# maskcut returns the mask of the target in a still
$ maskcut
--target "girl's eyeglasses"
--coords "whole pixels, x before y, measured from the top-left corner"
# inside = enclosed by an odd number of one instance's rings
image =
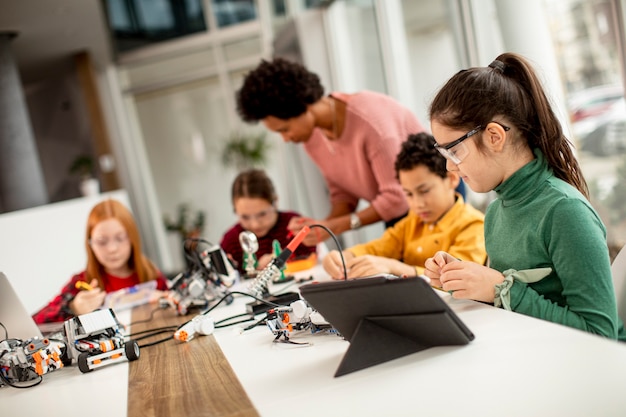
[[[463,142],[483,129],[483,125],[479,125],[459,138],[445,145],[439,145],[437,142],[433,145],[440,153],[445,158],[457,165],[461,163],[464,158],[469,154],[469,150]],[[493,122],[500,125],[505,131],[509,131],[510,128],[497,122]]]
[[[89,242],[92,247],[105,248],[109,246],[112,243],[116,245],[120,245],[124,244],[129,241],[129,237],[126,235],[120,235],[110,238],[100,238],[90,239]]]
[[[248,223],[254,220],[261,222],[267,221],[270,217],[272,213],[276,211],[275,207],[272,207],[265,210],[255,214],[238,214],[239,219],[243,223]]]

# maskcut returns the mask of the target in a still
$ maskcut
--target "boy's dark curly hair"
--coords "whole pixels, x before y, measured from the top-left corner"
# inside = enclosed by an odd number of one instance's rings
[[[236,95],[238,113],[245,122],[256,122],[268,116],[273,116],[284,120],[298,116],[305,112],[308,105],[312,104],[322,98],[324,90],[317,75],[309,71],[300,64],[280,58],[276,58],[271,61],[262,60],[258,67],[247,74],[241,88]]]
[[[433,136],[424,132],[409,135],[407,140],[402,145],[401,150],[397,156],[395,164],[396,176],[398,176],[399,171],[408,171],[420,165],[424,165],[433,173],[443,178],[447,177],[446,161],[444,157],[437,151],[433,145],[436,142]]]

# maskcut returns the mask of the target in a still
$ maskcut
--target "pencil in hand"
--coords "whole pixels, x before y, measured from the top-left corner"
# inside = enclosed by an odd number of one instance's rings
[[[79,289],[80,290],[86,290],[90,291],[93,290],[93,287],[88,283],[84,281],[77,281],[75,284],[75,288]]]

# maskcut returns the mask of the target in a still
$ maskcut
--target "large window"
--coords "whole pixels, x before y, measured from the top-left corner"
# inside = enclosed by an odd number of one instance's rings
[[[119,53],[131,50],[157,42],[172,39],[208,30],[204,19],[203,0],[104,0],[106,13],[115,51]]]
[[[599,212],[608,230],[609,244],[615,252],[626,240],[626,107],[618,49],[619,30],[613,18],[615,13],[611,8],[612,0],[546,0],[547,15],[552,17],[551,29],[569,110],[573,138],[585,177],[590,188],[592,204]]]
[[[224,27],[256,19],[257,14],[254,0],[212,0],[212,9],[216,19],[218,27]]]

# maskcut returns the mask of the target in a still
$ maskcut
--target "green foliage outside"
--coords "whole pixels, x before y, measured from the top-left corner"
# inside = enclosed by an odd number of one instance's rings
[[[258,133],[233,133],[227,140],[222,152],[222,164],[227,167],[234,166],[239,171],[255,167],[263,167],[267,162],[268,152],[271,147],[266,140],[266,133],[265,131]]]

